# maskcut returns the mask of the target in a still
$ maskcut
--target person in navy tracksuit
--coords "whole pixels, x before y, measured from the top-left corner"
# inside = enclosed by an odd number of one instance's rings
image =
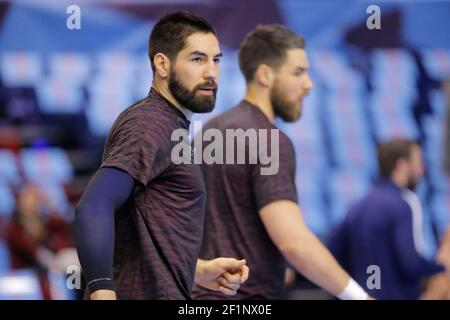
[[[397,139],[380,145],[378,149],[378,160],[381,176],[365,197],[351,207],[343,222],[333,229],[328,239],[327,243],[330,250],[349,273],[372,296],[377,299],[418,299],[421,293],[421,285],[424,278],[435,274],[444,271],[444,267],[423,257],[424,241],[422,229],[422,209],[419,199],[413,191],[424,172],[420,146],[416,142]],[[375,274],[379,271],[378,283]]]

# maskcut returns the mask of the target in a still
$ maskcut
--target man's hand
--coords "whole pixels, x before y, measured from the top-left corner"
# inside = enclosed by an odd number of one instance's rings
[[[249,273],[249,269],[246,265],[246,260],[239,260],[232,258],[217,258],[212,260],[204,260],[198,259],[196,268],[195,281],[197,284],[214,291],[219,291],[226,295],[235,295],[241,284],[242,284],[248,279]]]
[[[117,297],[115,291],[111,290],[97,290],[90,294],[90,300],[117,300]]]
[[[450,279],[447,273],[442,272],[432,276],[427,279],[426,278],[425,287],[420,297],[421,300],[447,300],[450,296],[449,297],[450,291]]]

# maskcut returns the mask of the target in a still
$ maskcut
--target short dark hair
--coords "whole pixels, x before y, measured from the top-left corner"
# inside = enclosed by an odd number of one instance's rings
[[[254,75],[259,65],[266,64],[276,69],[281,66],[284,62],[287,54],[287,50],[296,48],[305,49],[305,42],[304,38],[285,26],[278,24],[271,24],[269,25],[259,25],[252,31],[247,34],[241,44],[239,52],[239,66],[247,82],[253,80]]]
[[[215,31],[208,21],[201,17],[185,12],[176,12],[164,16],[156,23],[152,30],[149,41],[148,53],[153,71],[155,71],[154,61],[154,56],[158,53],[162,53],[169,57],[169,59],[174,59],[177,55],[186,45],[186,38],[196,32],[211,33],[216,35]]]
[[[386,177],[390,177],[396,166],[399,159],[410,159],[412,147],[415,145],[419,146],[418,142],[414,140],[402,139],[394,139],[389,141],[379,144],[377,150],[378,165],[379,167],[380,175]]]

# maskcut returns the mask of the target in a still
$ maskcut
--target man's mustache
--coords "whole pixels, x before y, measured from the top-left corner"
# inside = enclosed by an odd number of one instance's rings
[[[214,80],[210,80],[202,84],[200,84],[195,87],[195,91],[204,89],[207,90],[212,90],[217,91],[217,85],[215,81]]]

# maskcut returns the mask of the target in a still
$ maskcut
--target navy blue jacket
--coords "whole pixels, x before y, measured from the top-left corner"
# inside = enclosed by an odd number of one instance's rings
[[[423,236],[421,228],[423,218],[420,206],[415,195],[410,191],[402,190],[389,180],[382,177],[372,188],[364,198],[351,207],[343,222],[333,229],[327,241],[328,247],[336,258],[356,281],[373,297],[379,299],[417,299],[421,292],[421,282],[423,278],[434,274],[443,271],[443,267],[427,260],[420,254]],[[373,265],[378,266],[380,271],[380,289],[372,289],[367,286],[368,282],[374,284],[373,277],[368,281],[369,277],[374,274],[373,269],[367,269]]]

